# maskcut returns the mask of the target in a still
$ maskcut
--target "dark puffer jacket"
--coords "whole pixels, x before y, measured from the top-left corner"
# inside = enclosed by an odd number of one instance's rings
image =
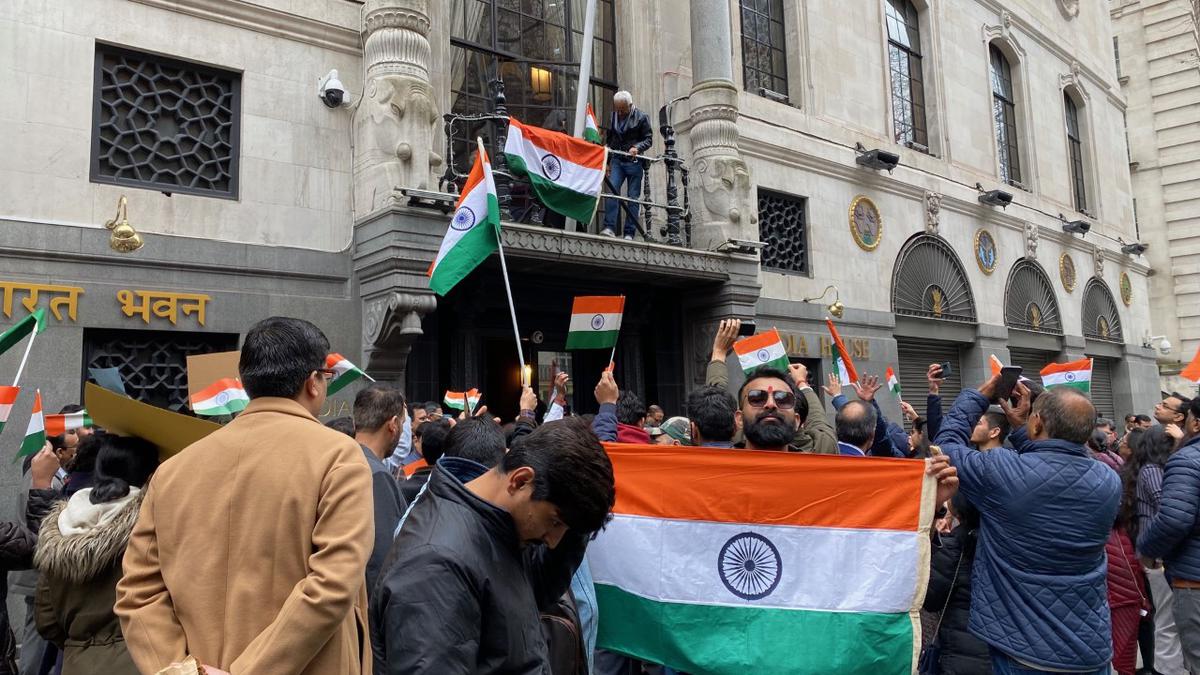
[[[1196,437],[1171,455],[1165,466],[1159,512],[1153,519],[1145,521],[1137,541],[1137,552],[1148,558],[1162,558],[1168,572],[1176,579],[1200,581],[1200,496],[1200,437]]]
[[[978,391],[965,390],[947,414],[936,441],[958,471],[961,492],[981,513],[981,526],[972,579],[971,631],[990,645],[1015,659],[1047,669],[1090,670],[1105,667],[1112,659],[1111,620],[1107,594],[1105,545],[1118,512],[1122,484],[1114,471],[1091,458],[1083,445],[1055,439],[1028,441],[1023,427],[1009,436],[1017,451],[1001,447],[985,453],[967,447],[971,431],[990,404]]]
[[[935,545],[931,559],[931,571],[923,608],[928,612],[942,613],[936,638],[941,646],[940,667],[945,675],[986,675],[991,672],[991,661],[988,646],[968,630],[970,612],[972,571],[977,541],[979,517],[978,512],[960,497],[955,499],[954,508],[962,522],[949,534],[940,537],[940,546]]]
[[[33,535],[19,523],[11,521],[0,522],[0,598],[7,598],[7,572],[31,568],[35,541]],[[11,629],[6,603],[0,602],[0,675],[14,675],[18,672],[15,661],[15,639]]]

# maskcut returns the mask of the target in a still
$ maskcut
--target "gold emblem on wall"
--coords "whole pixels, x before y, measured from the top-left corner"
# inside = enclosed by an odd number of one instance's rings
[[[931,306],[931,310],[935,317],[941,317],[943,313],[945,300],[944,291],[940,288],[936,286],[930,286],[929,293]]]
[[[981,229],[976,232],[974,244],[975,256],[978,265],[981,271],[987,275],[991,275],[994,271],[996,267],[998,255],[995,241],[990,232],[985,229]]]
[[[1105,317],[1101,316],[1097,318],[1097,333],[1103,338],[1110,338],[1110,326],[1108,321]]]
[[[1030,303],[1028,307],[1028,312],[1027,321],[1034,330],[1040,330],[1042,323],[1042,309],[1035,303]]]
[[[1122,272],[1120,276],[1119,286],[1120,294],[1123,304],[1130,307],[1132,300],[1132,287],[1130,278],[1127,272]]]
[[[1061,282],[1066,291],[1071,292],[1075,289],[1077,281],[1077,275],[1075,266],[1073,260],[1068,253],[1063,253],[1060,257],[1059,265]]]
[[[880,243],[882,235],[882,222],[880,212],[872,200],[865,196],[860,195],[853,200],[849,209],[849,226],[854,239],[858,246],[866,251],[874,251]]]

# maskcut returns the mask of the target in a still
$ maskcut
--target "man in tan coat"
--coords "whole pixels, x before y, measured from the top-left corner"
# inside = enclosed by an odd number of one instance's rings
[[[151,675],[191,655],[211,672],[238,675],[357,675],[372,672],[366,617],[365,567],[374,542],[371,474],[361,450],[353,440],[320,424],[316,418],[324,402],[332,372],[324,367],[329,342],[317,327],[303,320],[274,317],[260,322],[248,332],[240,355],[239,374],[252,402],[235,420],[164,463],[150,483],[129,543],[115,606],[129,650],[141,673]]]

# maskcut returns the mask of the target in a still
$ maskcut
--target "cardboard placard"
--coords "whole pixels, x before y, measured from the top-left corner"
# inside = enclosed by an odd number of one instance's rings
[[[84,398],[85,406],[94,423],[112,433],[141,437],[158,447],[161,460],[165,460],[195,442],[220,429],[220,424],[178,413],[122,396],[92,383],[86,383]]]
[[[222,378],[239,378],[238,364],[240,357],[240,351],[231,351],[207,354],[186,356],[188,383],[189,401],[198,392],[203,390]]]

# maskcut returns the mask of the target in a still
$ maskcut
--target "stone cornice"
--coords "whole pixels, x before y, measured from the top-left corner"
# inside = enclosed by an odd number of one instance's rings
[[[331,50],[361,56],[360,36],[357,29],[333,24],[239,0],[131,0],[137,3],[287,39],[293,40]]]

